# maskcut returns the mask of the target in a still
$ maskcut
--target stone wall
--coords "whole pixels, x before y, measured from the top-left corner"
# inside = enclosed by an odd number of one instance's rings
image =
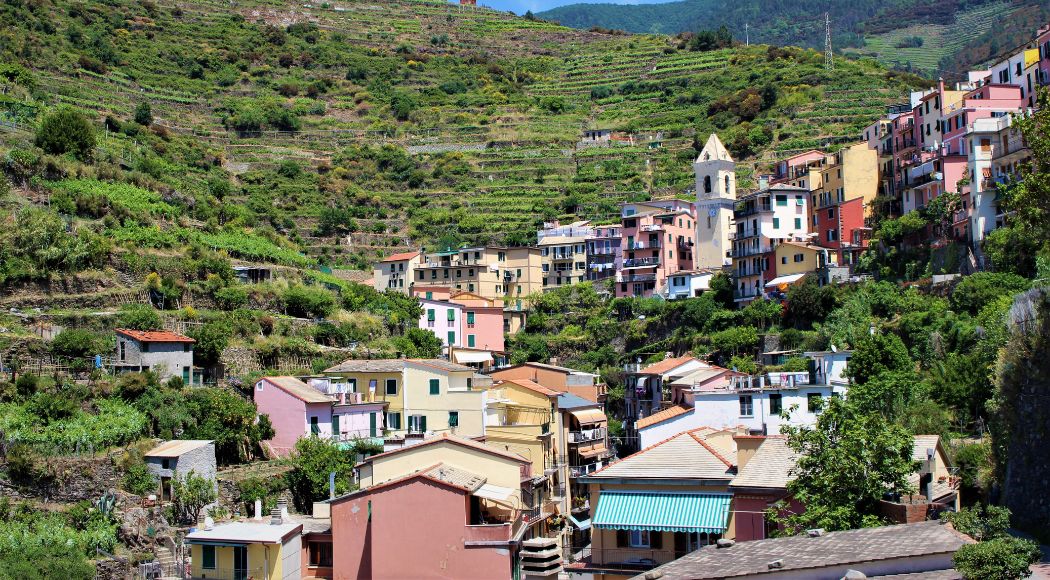
[[[42,459],[44,474],[36,484],[15,483],[5,480],[0,480],[0,495],[18,499],[41,499],[46,501],[69,502],[98,499],[104,493],[118,488],[121,475],[115,464],[116,455],[107,455],[94,457],[54,457]]]

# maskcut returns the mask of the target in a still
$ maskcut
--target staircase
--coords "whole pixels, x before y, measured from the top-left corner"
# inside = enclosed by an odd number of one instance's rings
[[[156,560],[160,565],[161,574],[158,580],[183,580],[184,577],[176,559],[170,549],[162,546],[155,549]]]

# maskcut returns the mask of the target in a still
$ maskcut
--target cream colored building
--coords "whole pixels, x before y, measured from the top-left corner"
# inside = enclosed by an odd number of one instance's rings
[[[732,237],[734,233],[733,221],[736,190],[735,162],[716,134],[712,133],[693,165],[696,182],[696,248],[694,254],[695,267],[699,269],[712,268],[720,268],[731,263]]]
[[[540,249],[535,247],[488,247],[463,248],[425,254],[415,273],[415,285],[446,287],[473,293],[488,299],[504,300],[504,329],[508,332],[516,332],[524,323],[525,300],[531,294],[543,291]]]
[[[401,359],[355,360],[351,359],[325,370],[325,375],[345,378],[347,393],[355,393],[360,402],[387,402],[386,435],[396,437],[412,434],[451,434],[472,437],[484,435],[484,392],[491,384],[491,378],[476,373],[473,368],[439,359]]]
[[[542,282],[543,290],[555,289],[562,286],[587,281],[587,238],[594,236],[594,228],[586,221],[578,221],[563,227],[556,222],[537,232],[538,244],[541,260]]]
[[[421,258],[420,251],[409,252],[391,255],[374,265],[373,274],[373,287],[380,292],[391,290],[406,294],[410,293],[414,280],[413,272],[420,262]]]
[[[811,199],[811,210],[813,214],[829,206],[835,205],[858,198],[864,199],[865,216],[869,216],[879,187],[879,174],[878,170],[879,158],[877,151],[868,147],[867,143],[858,143],[842,149],[827,158],[827,163],[821,171],[820,185],[813,192]]]

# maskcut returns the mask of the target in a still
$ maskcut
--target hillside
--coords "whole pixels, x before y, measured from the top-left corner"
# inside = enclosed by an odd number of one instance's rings
[[[269,2],[242,3],[233,13],[222,3],[119,2],[96,6],[55,0],[21,7],[3,5],[4,21],[18,24],[3,31],[4,59],[27,68],[27,75],[10,74],[3,99],[5,170],[19,188],[6,204],[8,215],[27,201],[52,201],[49,210],[115,243],[116,266],[138,277],[156,257],[178,261],[178,253],[194,246],[227,252],[236,258],[295,267],[365,268],[378,256],[421,244],[472,242],[526,243],[544,218],[613,219],[622,200],[683,194],[690,185],[694,141],[717,129],[739,157],[769,161],[775,154],[848,140],[920,81],[844,59],[829,73],[819,52],[756,46],[698,53],[682,49],[669,37],[611,35],[583,32],[496,12],[429,2],[345,3],[319,8]],[[101,136],[88,160],[47,156],[28,145],[45,112],[67,104],[93,120]],[[635,142],[613,149],[578,144],[585,126],[631,132]],[[148,104],[152,119],[134,123],[136,109]],[[33,272],[7,272],[9,281],[34,277]]]
[[[833,47],[851,54],[875,57],[885,65],[933,76],[940,73],[955,77],[962,63],[976,65],[1026,40],[1038,24],[1050,18],[1050,8],[1045,3],[1028,0],[908,0],[841,2],[810,0],[799,2],[752,0],[729,2],[718,0],[685,0],[671,3],[643,5],[573,4],[538,13],[540,18],[582,29],[596,27],[642,33],[674,34],[716,28],[724,23],[738,41],[745,41],[745,24],[751,42],[823,48],[825,37],[824,12],[831,14]]]

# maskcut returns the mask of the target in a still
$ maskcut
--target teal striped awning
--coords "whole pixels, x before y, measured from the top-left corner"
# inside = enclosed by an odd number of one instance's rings
[[[684,532],[724,533],[727,527],[731,500],[731,494],[670,492],[628,491],[602,491],[599,496],[598,504],[592,520],[592,527],[603,529]]]

